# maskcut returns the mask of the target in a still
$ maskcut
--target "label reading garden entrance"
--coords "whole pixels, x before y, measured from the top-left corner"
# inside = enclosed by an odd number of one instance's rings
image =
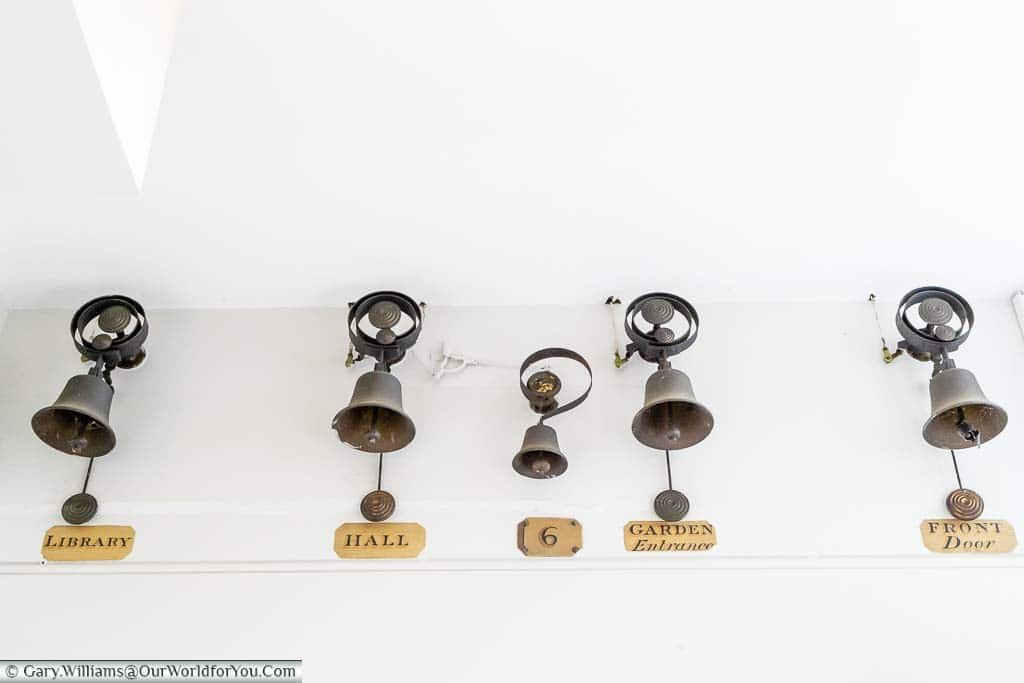
[[[624,545],[626,550],[632,552],[650,552],[707,551],[717,544],[716,532],[712,524],[706,521],[677,522],[673,523],[658,521],[631,521],[624,526]]]
[[[583,547],[582,526],[577,520],[569,518],[531,517],[520,522],[517,527],[517,544],[523,555],[542,557],[572,557]]]
[[[135,530],[130,526],[54,526],[47,530],[44,536],[41,551],[44,558],[50,561],[83,561],[122,560],[130,554],[134,546]]]
[[[1016,548],[1017,542],[1014,529],[1006,520],[983,520],[965,521],[953,519],[933,519],[923,521],[920,528],[924,544],[928,550],[939,553],[1010,553]]]
[[[335,531],[334,549],[338,557],[360,559],[402,558],[413,558],[418,556],[425,546],[426,529],[416,523],[344,523]]]

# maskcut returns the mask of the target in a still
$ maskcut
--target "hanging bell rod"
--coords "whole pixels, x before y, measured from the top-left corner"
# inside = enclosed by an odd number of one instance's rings
[[[87,491],[95,458],[90,458],[81,493],[74,494],[65,500],[61,509],[62,518],[70,524],[78,525],[83,524],[91,520],[98,510],[98,500]]]
[[[677,522],[683,519],[689,511],[689,502],[687,497],[681,492],[674,489],[672,477],[671,458],[670,451],[665,449],[665,454],[668,488],[662,491],[655,497],[654,508],[657,515],[664,521]]]
[[[377,488],[365,495],[360,504],[360,511],[364,518],[371,522],[382,522],[391,517],[396,508],[396,500],[391,493],[382,489],[383,453],[379,453],[378,466]]]

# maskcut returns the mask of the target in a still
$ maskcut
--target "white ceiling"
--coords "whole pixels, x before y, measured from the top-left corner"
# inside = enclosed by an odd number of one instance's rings
[[[99,292],[122,290],[154,307],[338,305],[370,287],[391,286],[436,303],[596,302],[609,293],[667,287],[693,300],[855,299],[872,289],[891,297],[926,281],[950,285],[970,297],[1002,297],[1023,284],[1024,166],[1024,4],[1013,2],[741,2],[606,3],[591,0],[390,2],[175,0],[173,44],[147,158],[131,152],[148,142],[141,108],[133,132],[124,123],[124,101],[152,102],[152,94],[110,91],[111,73],[136,44],[140,60],[152,64],[151,40],[88,43],[71,0],[17,0],[0,4],[0,296],[13,306],[72,306]],[[160,87],[150,68],[143,87]]]

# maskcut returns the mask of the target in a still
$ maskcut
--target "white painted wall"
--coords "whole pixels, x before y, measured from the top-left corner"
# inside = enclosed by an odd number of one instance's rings
[[[136,188],[111,112],[90,58],[99,54],[82,36],[71,0],[13,0],[0,4],[0,96],[16,106],[0,107],[0,230],[13,234],[16,257],[0,279],[17,307],[73,307],[91,293],[128,284],[151,307],[296,307],[337,305],[339,292],[391,285],[446,304],[588,303],[603,298],[608,283],[633,289],[671,287],[675,273],[685,271],[688,295],[698,301],[860,300],[867,287],[889,291],[954,273],[979,297],[999,298],[1020,286],[1024,128],[1024,89],[1016,87],[1024,58],[1024,3],[992,0],[970,8],[949,0],[867,1],[840,4],[815,0],[653,0],[640,9],[589,0],[459,0],[368,2],[349,0],[189,0],[182,4],[141,190]],[[163,42],[141,40],[135,64],[150,64]],[[521,277],[537,260],[544,263],[544,277]],[[141,106],[134,130],[149,144]]]
[[[703,556],[633,557],[622,551],[621,529],[627,520],[652,516],[649,499],[664,485],[662,457],[634,443],[628,428],[651,366],[612,367],[609,321],[603,306],[429,308],[418,353],[425,357],[447,339],[459,350],[511,366],[542,345],[565,344],[584,353],[595,366],[595,392],[582,407],[553,421],[571,464],[565,477],[544,483],[516,477],[509,464],[531,415],[517,389],[514,369],[478,369],[436,384],[414,358],[396,367],[419,434],[408,450],[385,458],[385,484],[400,500],[396,519],[421,522],[428,530],[428,549],[414,562],[353,563],[336,560],[331,551],[333,529],[344,520],[358,520],[358,500],[373,484],[376,459],[344,448],[328,426],[363,368],[345,370],[344,309],[153,311],[148,363],[136,373],[119,373],[113,416],[118,448],[96,464],[90,489],[102,502],[96,523],[131,523],[139,533],[135,551],[125,563],[95,566],[41,565],[38,550],[43,531],[58,520],[59,503],[79,485],[86,464],[46,449],[27,427],[32,411],[50,402],[79,365],[65,328],[71,311],[13,311],[0,340],[0,514],[4,518],[0,589],[7,618],[0,620],[1,656],[268,656],[305,658],[309,681],[382,675],[417,680],[623,679],[691,675],[707,681],[757,677],[778,680],[954,680],[968,675],[994,681],[1019,680],[1020,553],[989,557],[935,556],[921,548],[920,519],[944,515],[943,497],[955,484],[948,456],[925,445],[918,433],[928,411],[928,367],[906,359],[884,366],[869,304],[698,304],[704,326],[697,344],[678,359],[718,422],[709,440],[675,457],[676,484],[692,498],[692,517],[717,524],[719,547]],[[1012,415],[1007,432],[983,450],[960,458],[964,481],[985,496],[987,517],[1024,521],[1020,383],[1024,370],[1021,337],[1008,301],[974,301],[979,327],[956,357]],[[514,548],[515,523],[530,514],[573,515],[585,525],[585,549],[573,560],[527,560]],[[96,626],[70,634],[56,625],[87,618]],[[891,344],[893,305],[881,306]]]
[[[137,185],[141,188],[153,132],[159,111],[166,71],[174,41],[174,34],[181,8],[181,0],[72,0],[76,15],[83,34],[96,75],[102,89],[127,162]]]

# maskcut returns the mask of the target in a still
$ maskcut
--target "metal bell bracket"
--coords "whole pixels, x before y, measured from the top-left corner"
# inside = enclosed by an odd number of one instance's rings
[[[898,304],[895,319],[897,330],[904,339],[898,343],[896,352],[890,351],[880,324],[875,293],[869,294],[868,300],[872,305],[876,323],[882,343],[882,355],[885,362],[889,364],[904,353],[922,362],[932,361],[935,365],[934,374],[956,366],[948,355],[955,351],[966,341],[974,326],[974,313],[969,303],[962,296],[946,288],[935,286],[927,286],[914,289],[905,295]],[[907,315],[915,307],[920,318],[925,324],[922,329]],[[957,328],[946,325],[954,319],[958,321]]]
[[[541,414],[538,424],[543,424],[545,420],[568,411],[578,406],[589,396],[593,382],[592,371],[587,361],[580,354],[568,349],[556,347],[550,347],[535,352],[527,357],[523,362],[520,368],[520,385],[522,393],[527,399],[532,401],[533,395],[523,380],[523,376],[531,365],[543,360],[554,358],[563,358],[575,361],[584,367],[588,375],[588,384],[586,390],[579,396],[573,400]]]
[[[143,346],[148,337],[149,329],[148,317],[140,303],[124,295],[109,295],[93,299],[81,306],[73,316],[70,325],[71,337],[84,362],[94,361],[103,368],[88,373],[102,378],[111,385],[110,374],[114,368],[132,369],[139,366],[146,355]],[[86,327],[97,322],[102,333],[89,340],[86,336]]]
[[[350,347],[346,360],[346,368],[365,358],[373,358],[381,370],[390,372],[390,366],[401,361],[407,352],[416,342],[422,330],[424,304],[417,304],[410,296],[394,291],[373,292],[350,304],[348,315],[348,332],[350,340]],[[411,327],[403,332],[397,334],[391,328],[400,321],[402,313],[411,320]],[[377,336],[372,336],[360,329],[359,324],[365,318],[369,318],[370,324],[378,329]]]
[[[699,329],[699,317],[694,307],[684,299],[676,295],[663,292],[652,292],[634,299],[627,307],[624,316],[624,329],[631,342],[626,347],[626,354],[617,365],[621,366],[635,354],[639,354],[642,359],[648,362],[657,363],[660,369],[671,367],[668,358],[688,349],[696,340]],[[678,337],[665,324],[673,318],[675,313],[680,313],[687,325],[686,333]],[[638,314],[654,328],[649,332],[641,329],[635,321]]]

